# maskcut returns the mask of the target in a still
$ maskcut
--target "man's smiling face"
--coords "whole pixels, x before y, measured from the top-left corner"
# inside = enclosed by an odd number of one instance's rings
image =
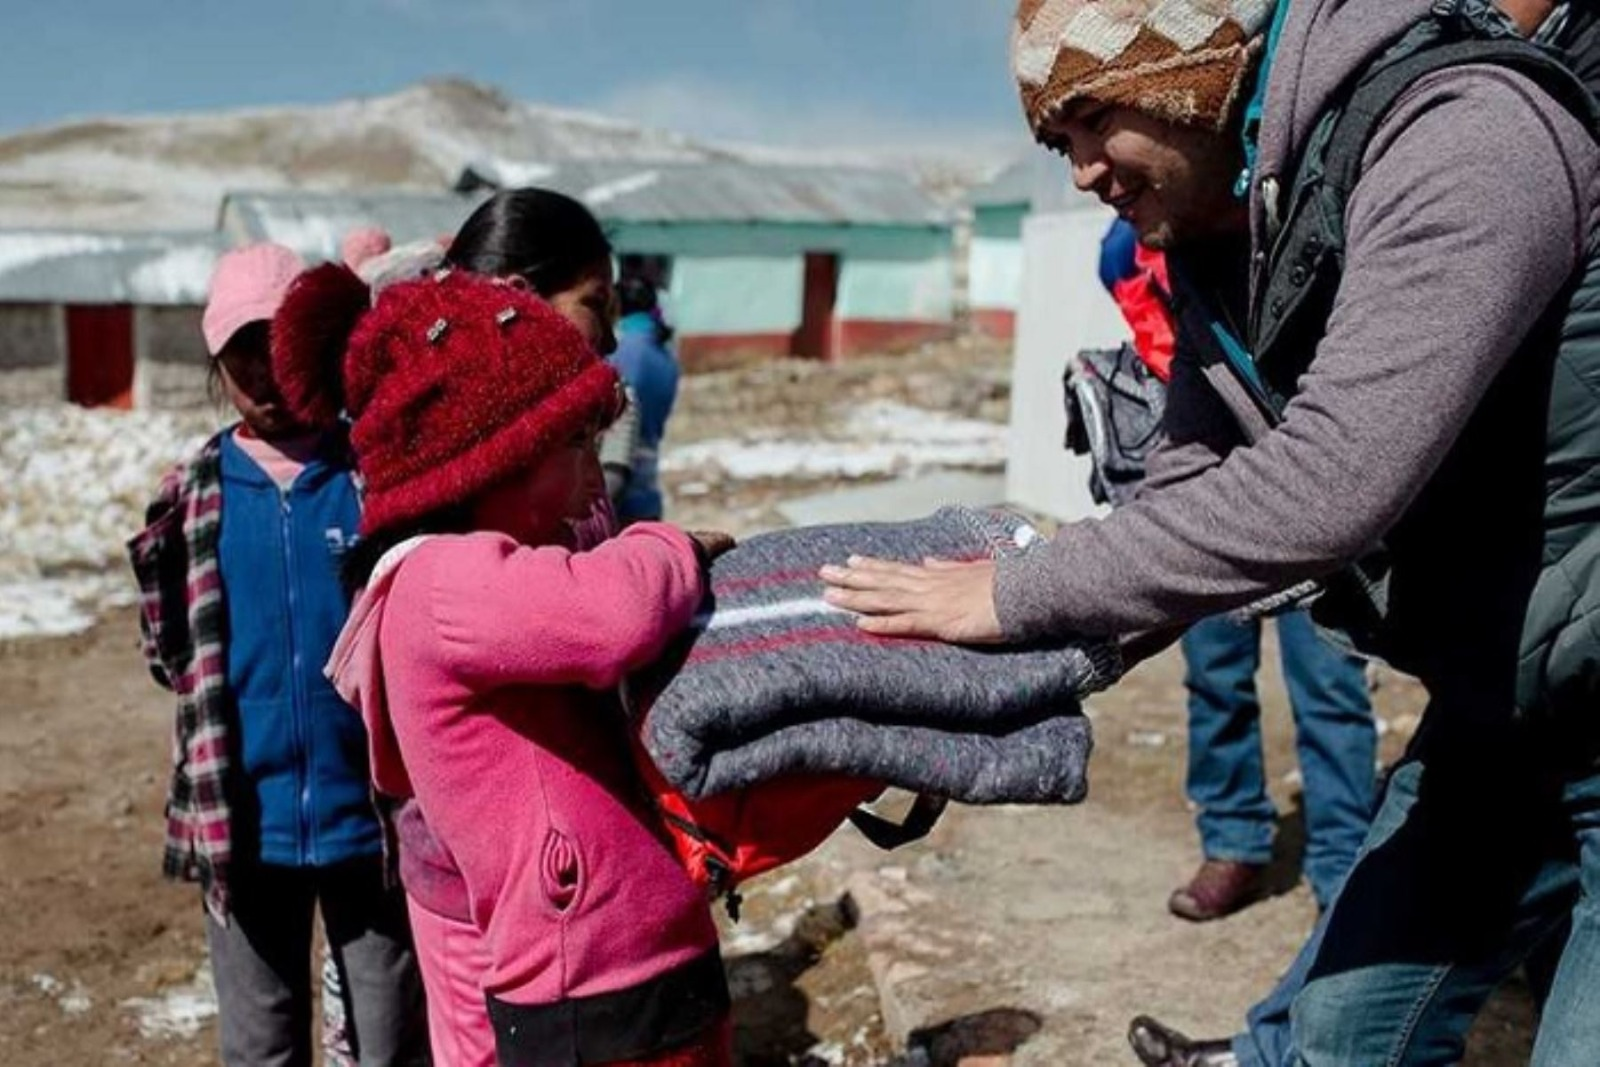
[[[1044,139],[1063,148],[1070,161],[1075,186],[1095,195],[1135,227],[1144,245],[1165,250],[1194,239],[1244,231],[1248,218],[1244,205],[1233,196],[1232,186],[1240,168],[1240,151],[1232,138],[1211,131],[1164,122],[1127,107],[1086,100],[1073,103],[1044,125]]]

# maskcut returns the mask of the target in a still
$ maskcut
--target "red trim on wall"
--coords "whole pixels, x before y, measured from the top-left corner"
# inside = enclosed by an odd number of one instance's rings
[[[1015,310],[992,308],[973,308],[971,312],[971,321],[975,330],[987,336],[1003,340],[1010,340],[1015,337],[1016,315]]]
[[[787,357],[790,353],[792,334],[786,331],[779,333],[760,333],[679,335],[675,340],[680,361],[686,369],[707,369],[720,365],[732,365],[748,361]]]
[[[794,333],[684,334],[675,338],[679,360],[687,370],[705,370],[794,355]],[[899,352],[950,337],[955,330],[951,323],[884,320],[846,320],[835,324],[835,350],[840,357]]]
[[[857,320],[842,320],[838,326],[838,354],[844,358],[860,355],[901,352],[931,342],[947,339],[954,333],[952,323],[939,322],[888,320]]]

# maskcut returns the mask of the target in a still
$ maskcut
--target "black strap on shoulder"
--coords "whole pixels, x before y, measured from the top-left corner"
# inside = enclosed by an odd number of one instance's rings
[[[1556,55],[1517,37],[1451,37],[1431,39],[1425,39],[1414,51],[1378,65],[1358,78],[1345,103],[1319,125],[1292,189],[1288,218],[1258,281],[1252,313],[1252,347],[1274,415],[1280,415],[1313,353],[1316,336],[1294,326],[1323,321],[1331,307],[1344,270],[1344,214],[1374,134],[1397,100],[1421,78],[1436,72],[1466,65],[1489,65],[1514,71],[1532,80],[1600,137],[1600,107],[1581,82]],[[1282,353],[1280,342],[1292,336],[1294,352]]]
[[[860,807],[850,814],[849,819],[856,829],[874,845],[888,852],[924,838],[931,832],[941,817],[948,803],[946,799],[918,793],[912,806],[903,820],[897,823]]]
[[[1469,39],[1432,46],[1374,72],[1357,86],[1337,125],[1324,158],[1325,180],[1329,191],[1343,204],[1357,183],[1366,149],[1380,123],[1403,93],[1423,77],[1441,70],[1468,65],[1491,65],[1515,71],[1535,82],[1595,133],[1600,133],[1600,109],[1581,81],[1563,63],[1542,48],[1518,39]]]

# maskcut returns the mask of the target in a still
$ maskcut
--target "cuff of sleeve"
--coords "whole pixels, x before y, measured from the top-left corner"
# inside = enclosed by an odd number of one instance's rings
[[[1062,632],[1059,605],[1052,594],[1059,583],[1052,564],[1053,552],[1037,550],[998,559],[994,582],[994,594],[996,613],[1006,640],[1011,643],[1026,643]]]
[[[690,536],[688,539],[704,583],[708,588],[713,561],[711,557],[699,540]]]

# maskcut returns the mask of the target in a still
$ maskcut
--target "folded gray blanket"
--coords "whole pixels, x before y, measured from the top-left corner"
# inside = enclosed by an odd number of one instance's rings
[[[1113,645],[1097,641],[1032,647],[977,648],[875,637],[858,629],[853,615],[825,604],[818,568],[856,554],[911,561],[931,556],[966,560],[1027,551],[1039,538],[1022,519],[1006,513],[947,508],[918,522],[814,527],[755,536],[713,564],[711,598],[690,636],[662,666],[641,732],[647,751],[671,784],[695,800],[786,774],[805,773],[858,776],[967,803],[1073,803],[1084,797],[1091,732],[1078,698],[1115,681],[1121,666]]]

